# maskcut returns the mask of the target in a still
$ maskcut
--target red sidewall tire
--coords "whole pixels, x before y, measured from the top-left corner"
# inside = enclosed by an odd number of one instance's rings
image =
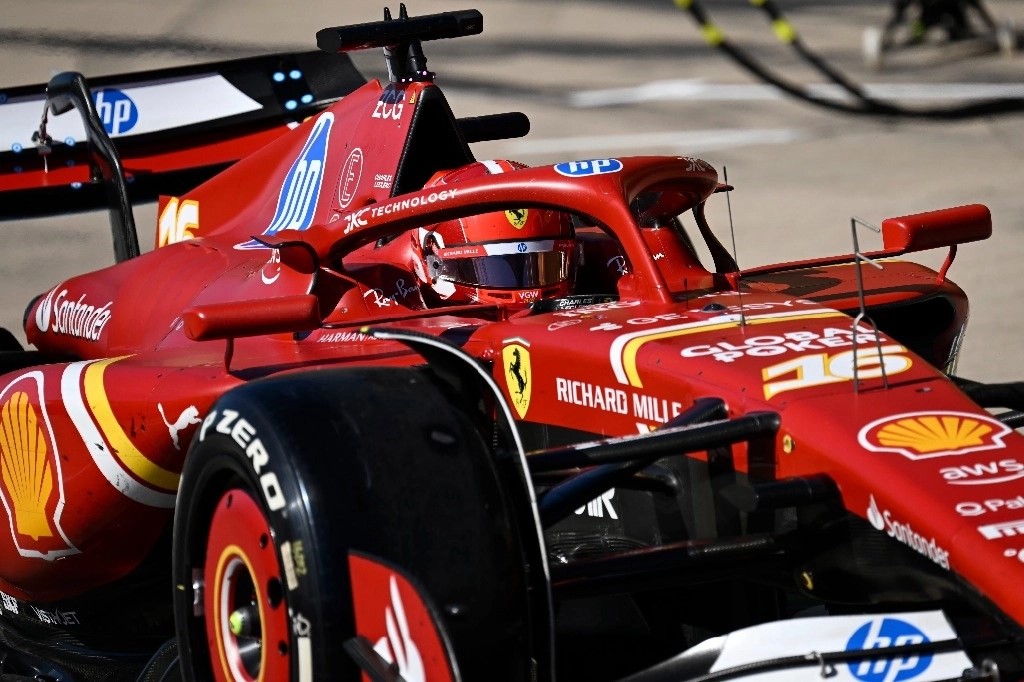
[[[266,466],[257,474],[246,451],[231,436],[216,432],[216,423],[191,447],[182,478],[175,515],[173,545],[174,611],[185,680],[280,682],[304,679],[359,679],[355,666],[339,645],[350,635],[351,622],[344,614],[351,608],[347,594],[348,574],[343,560],[296,577],[295,556],[302,556],[313,562],[319,543],[315,521],[304,503],[306,492],[331,480],[331,472],[300,456],[276,456],[272,472]],[[242,596],[229,593],[241,584],[254,587],[261,629],[257,639],[264,648],[259,665],[242,666],[238,660],[243,642],[230,632],[228,620],[242,605]],[[254,426],[263,447],[276,453],[289,452],[270,427],[260,424]],[[327,519],[337,513],[328,505],[320,505],[317,513]],[[314,638],[323,642],[334,641],[338,646],[314,648]],[[297,472],[296,461],[313,466]],[[259,411],[244,411],[254,421]],[[196,601],[203,605],[200,613],[193,607]],[[232,507],[224,506],[232,495]]]

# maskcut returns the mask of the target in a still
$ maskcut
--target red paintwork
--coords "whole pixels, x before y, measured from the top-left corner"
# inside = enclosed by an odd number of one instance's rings
[[[350,553],[348,558],[357,635],[364,637],[385,660],[394,665],[404,678],[443,682],[457,679],[453,674],[449,644],[443,632],[437,630],[441,619],[434,615],[418,589],[402,573],[363,556]],[[364,673],[362,679],[369,680],[370,676]]]
[[[283,585],[285,580],[279,567],[271,530],[258,505],[244,490],[233,489],[226,492],[217,504],[210,526],[204,575],[209,576],[209,586],[204,595],[204,611],[211,615],[206,620],[207,639],[213,662],[214,679],[218,682],[234,680],[288,679],[292,652],[278,643],[288,643],[290,624],[286,606],[282,600],[272,601],[261,587],[274,583]],[[254,627],[242,635],[260,638],[258,674],[254,676],[244,667],[238,634],[232,632],[229,619],[232,611],[249,603],[251,593],[255,593],[258,628]]]
[[[631,434],[656,427],[705,395],[723,397],[732,416],[770,408],[783,416],[775,456],[778,477],[827,472],[836,480],[849,511],[889,529],[893,521],[940,564],[964,577],[1020,623],[1024,623],[1022,542],[990,525],[1015,522],[1019,515],[1005,508],[976,518],[958,514],[958,502],[1015,497],[1015,472],[1024,470],[1024,438],[1001,429],[929,362],[884,335],[876,341],[868,327],[858,331],[860,386],[852,381],[852,317],[858,304],[855,267],[848,256],[762,268],[744,274],[741,292],[732,290],[738,276],[709,273],[667,228],[639,230],[628,204],[647,188],[673,189],[669,202],[679,213],[707,199],[718,186],[718,173],[702,161],[677,157],[622,158],[619,171],[571,178],[548,166],[466,180],[440,194],[436,188],[389,197],[416,105],[431,83],[410,83],[383,90],[374,81],[184,197],[199,204],[195,238],[161,247],[122,264],[60,282],[31,309],[25,334],[40,351],[78,358],[0,376],[0,409],[6,424],[38,424],[47,447],[34,481],[50,481],[40,500],[13,504],[13,479],[0,480],[11,531],[0,534],[0,590],[27,600],[57,600],[123,576],[139,563],[167,526],[176,474],[200,418],[223,392],[255,376],[349,363],[410,364],[421,360],[394,342],[371,339],[359,330],[370,323],[400,326],[433,335],[465,326],[465,350],[494,364],[494,376],[520,418],[603,435]],[[377,249],[377,239],[463,214],[523,205],[557,207],[588,217],[618,240],[587,239],[587,279],[620,296],[616,302],[542,314],[492,305],[428,310],[417,288],[408,239],[400,237]],[[948,301],[952,319],[923,352],[944,361],[954,358],[968,307],[962,291],[924,266],[884,259],[881,270],[862,268],[869,307],[936,298]],[[992,226],[984,206],[887,220],[884,257],[984,238]],[[274,221],[287,177],[307,146],[329,125],[318,199],[308,229],[263,234]],[[952,434],[947,444],[927,454],[897,451],[895,430],[862,432],[875,421],[900,415],[903,432],[943,425]],[[517,387],[508,369],[515,349],[530,389]],[[255,236],[278,249],[235,249]],[[879,345],[888,367],[885,381],[877,375]],[[970,442],[963,433],[968,421],[981,429]],[[910,441],[926,448],[932,441],[911,435]],[[747,453],[736,448],[741,469]]]

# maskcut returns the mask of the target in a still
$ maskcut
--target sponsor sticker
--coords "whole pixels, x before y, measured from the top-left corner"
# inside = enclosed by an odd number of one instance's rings
[[[858,438],[863,447],[873,452],[894,452],[913,460],[925,459],[1005,448],[1004,438],[1011,432],[1011,428],[995,419],[981,414],[962,412],[945,411],[941,412],[917,412],[898,414],[876,420],[861,429]]]
[[[404,113],[404,91],[389,88],[384,91],[379,98],[371,115],[372,119],[399,121]],[[410,97],[410,104],[414,102]]]
[[[522,229],[527,221],[529,213],[529,209],[511,209],[504,212],[507,219],[512,226],[517,229]]]
[[[524,418],[529,408],[532,390],[532,373],[528,344],[524,341],[516,339],[514,343],[510,343],[504,347],[502,353],[506,382],[513,405],[519,417]]]
[[[109,88],[100,90],[93,95],[94,104],[98,115],[108,135],[120,135],[131,131],[139,121],[139,111],[134,101],[127,94],[117,89]]]
[[[342,179],[339,189],[339,205],[342,209],[347,208],[353,199],[358,188],[362,173],[363,167],[363,153],[361,149],[357,147],[352,150],[347,158],[342,171]]]
[[[988,499],[981,501],[963,501],[956,504],[956,512],[962,516],[971,517],[1004,510],[1024,510],[1024,495],[1019,495],[1013,498],[998,498]]]
[[[1024,463],[1015,459],[993,460],[976,464],[964,464],[941,468],[940,472],[946,482],[951,485],[967,485],[971,486],[997,484],[1024,478]]]
[[[261,234],[265,236],[272,236],[286,230],[302,231],[308,229],[313,221],[322,185],[324,167],[326,163],[330,133],[334,120],[333,112],[325,112],[317,118],[303,147],[287,173],[281,187],[273,216],[269,224]],[[266,247],[253,239],[235,246],[236,249],[262,249]]]
[[[98,341],[105,327],[111,318],[111,300],[100,306],[87,302],[85,294],[80,295],[76,301],[66,288],[57,293],[58,286],[42,299],[36,310],[36,326],[43,333],[50,332],[54,334],[71,336],[91,341]]]
[[[979,526],[978,530],[987,540],[998,540],[996,539],[1024,536],[1024,518],[1019,520]]]
[[[437,192],[432,192],[424,196],[416,196],[411,198],[393,201],[382,205],[366,206],[344,216],[346,224],[343,234],[348,234],[355,229],[367,226],[370,218],[378,218],[420,206],[446,201],[454,198],[458,193],[458,188],[451,188]]]
[[[877,530],[885,532],[887,535],[926,557],[943,568],[949,570],[949,552],[937,544],[936,538],[928,538],[915,531],[909,522],[901,522],[895,519],[890,511],[879,508],[873,494],[870,498],[866,516],[869,522]]]
[[[885,617],[872,619],[856,630],[847,642],[846,651],[857,651],[929,643],[929,639],[921,630],[906,620],[892,617]],[[875,658],[851,661],[847,664],[851,675],[862,682],[898,682],[915,678],[925,672],[932,663],[933,655],[925,652],[882,658]]]
[[[438,627],[435,623],[432,613],[416,588],[407,578],[374,560],[349,554],[349,570],[351,577],[352,599],[356,633],[367,640],[389,669],[408,682],[424,682],[435,679],[452,679],[453,675]]]
[[[48,415],[43,402],[43,373],[34,371],[16,378],[0,392],[0,498],[6,511],[14,544],[20,556],[50,561],[79,552],[65,535],[60,522],[65,503],[60,458]]]
[[[582,177],[619,172],[623,168],[623,164],[618,159],[610,158],[594,159],[565,162],[554,165],[555,172],[561,175],[569,177]]]

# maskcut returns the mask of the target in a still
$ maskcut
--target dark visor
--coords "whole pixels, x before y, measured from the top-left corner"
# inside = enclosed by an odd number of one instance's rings
[[[569,276],[569,254],[567,250],[558,249],[553,251],[543,251],[464,258],[445,259],[441,265],[440,277],[459,283],[491,288],[533,288],[545,286],[563,281]]]

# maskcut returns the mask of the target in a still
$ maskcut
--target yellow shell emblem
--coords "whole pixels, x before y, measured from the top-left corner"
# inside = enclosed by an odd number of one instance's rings
[[[505,211],[505,215],[511,225],[517,229],[522,229],[527,222],[529,211],[528,209],[511,209]]]
[[[11,395],[10,399],[0,407],[0,473],[4,487],[11,499],[17,533],[28,536],[34,540],[53,536],[46,510],[54,484],[54,478],[48,455],[47,441],[39,424],[38,416],[26,393],[20,391]]]
[[[943,450],[957,450],[965,447],[978,446],[984,444],[986,436],[993,431],[992,427],[975,419],[969,419],[953,416],[926,416],[903,419],[879,429],[877,437],[880,444],[891,447],[906,447],[921,453],[931,453]]]
[[[863,429],[860,438],[863,445],[874,451],[894,451],[914,459],[966,453],[1005,447],[1002,440],[1011,429],[997,420],[985,416],[966,413],[940,413],[899,414],[874,422]]]
[[[529,408],[532,389],[532,372],[528,348],[518,343],[514,343],[505,347],[502,352],[502,356],[505,378],[512,404],[520,419],[524,418]]]

